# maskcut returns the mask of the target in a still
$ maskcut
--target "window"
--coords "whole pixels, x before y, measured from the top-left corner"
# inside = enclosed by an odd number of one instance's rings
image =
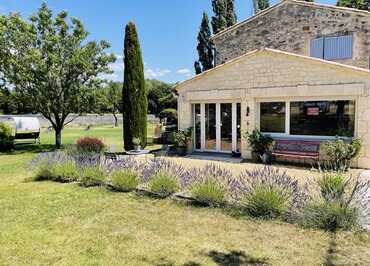
[[[344,136],[351,137],[354,135],[355,113],[355,101],[307,101],[305,102],[302,101],[298,102],[290,102],[290,135],[305,135],[328,136]]]
[[[285,102],[264,102],[260,103],[260,127],[261,132],[276,133],[284,133],[285,131],[285,106],[286,106]]]
[[[353,43],[353,35],[344,35],[346,36],[331,37],[327,37],[319,38],[311,40],[310,49],[310,53],[311,57],[319,58],[328,60],[347,59],[352,59]]]

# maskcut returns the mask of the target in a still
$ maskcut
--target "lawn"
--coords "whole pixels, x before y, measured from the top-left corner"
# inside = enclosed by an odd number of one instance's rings
[[[24,182],[32,174],[27,169],[28,162],[40,150],[48,150],[53,142],[53,136],[43,133],[41,146],[20,147],[16,152],[0,155],[0,265],[204,265],[370,265],[370,235],[363,233],[338,233],[334,236],[323,231],[303,229],[297,226],[276,221],[260,221],[241,217],[227,210],[195,207],[171,200],[161,200],[129,194],[111,192],[103,188],[82,188],[75,184],[64,184],[48,182]],[[83,135],[99,136],[109,143],[121,146],[121,129],[103,127],[84,131],[84,129],[68,129],[63,132],[63,140],[65,144],[74,143],[77,137]]]

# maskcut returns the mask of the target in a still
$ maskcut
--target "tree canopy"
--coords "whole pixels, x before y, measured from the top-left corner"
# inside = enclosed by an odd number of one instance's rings
[[[370,1],[368,0],[338,0],[337,5],[338,6],[352,8],[363,10],[370,10]]]
[[[18,14],[12,13],[8,15],[0,16],[0,66],[1,80],[0,85],[3,87],[10,86],[23,97],[27,99],[30,106],[49,120],[56,133],[56,146],[61,147],[61,132],[65,125],[72,121],[67,116],[72,113],[80,114],[89,109],[89,95],[93,89],[100,82],[99,74],[111,72],[107,64],[115,60],[114,56],[104,52],[110,45],[105,41],[98,42],[86,40],[88,34],[81,21],[76,18],[68,19],[68,12],[62,11],[55,16],[44,2],[36,14],[31,17],[29,21],[25,20]]]
[[[214,15],[212,18],[211,25],[212,23],[213,34],[216,34],[221,31],[227,28],[228,27],[232,26],[237,23],[237,18],[235,10],[235,5],[234,0],[212,0],[212,7]]]
[[[269,5],[269,0],[253,0],[254,11],[255,13],[256,14],[261,11],[267,8],[269,8],[270,4]]]

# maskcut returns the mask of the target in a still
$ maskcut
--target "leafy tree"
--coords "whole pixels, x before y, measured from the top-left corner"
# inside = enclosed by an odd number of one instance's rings
[[[267,8],[269,8],[270,4],[269,5],[269,0],[253,0],[254,11],[255,13],[256,14],[261,11]]]
[[[214,14],[211,24],[212,24],[213,34],[217,34],[218,33],[226,28],[227,28],[228,23],[226,18],[227,10],[226,4],[225,0],[212,0],[212,6]]]
[[[201,64],[202,68],[202,72],[210,69],[213,68],[213,46],[211,40],[210,41],[211,35],[211,31],[209,25],[209,21],[208,16],[204,11],[199,33],[198,34],[198,43],[197,48],[199,59],[197,62]],[[196,71],[200,71],[198,70],[196,69]]]
[[[96,97],[95,98],[99,100],[96,104],[98,108],[97,112],[102,113],[108,113],[112,114],[115,120],[115,127],[118,127],[118,119],[117,114],[121,112],[122,112],[122,84],[123,83],[110,81],[105,86],[105,87],[97,89],[97,93],[100,94]]]
[[[129,22],[126,27],[125,31],[124,52],[124,63],[125,67],[124,74],[124,82],[122,94],[123,98],[124,138],[124,145],[126,150],[130,150],[133,149],[133,145],[132,141],[134,137],[139,138],[141,142],[141,146],[146,147],[147,127],[147,111],[148,107],[147,94],[144,76],[144,68],[139,40],[135,24],[131,22]]]
[[[233,25],[237,23],[237,18],[235,10],[235,0],[227,0],[225,1],[226,5],[226,15],[227,27],[233,26]]]
[[[174,84],[170,84],[160,81],[152,79],[148,79],[146,82],[146,88],[148,92],[148,109],[149,113],[159,116],[162,110],[170,108],[177,109],[177,92]]]
[[[110,45],[106,42],[86,41],[87,33],[81,21],[75,18],[68,19],[68,12],[62,11],[54,17],[51,11],[44,2],[36,14],[31,17],[29,21],[24,20],[20,15],[14,13],[4,16],[0,16],[0,69],[2,84],[9,84],[14,87],[15,91],[28,100],[29,105],[36,111],[41,113],[51,124],[55,132],[55,144],[58,149],[61,145],[61,139],[62,129],[74,119],[67,119],[72,112],[80,114],[88,109],[89,101],[86,100],[92,90],[99,81],[98,74],[110,72],[107,64],[115,60],[114,55],[109,55],[104,52]]]
[[[369,1],[367,0],[338,0],[337,5],[338,6],[352,8],[363,10],[369,10]]]

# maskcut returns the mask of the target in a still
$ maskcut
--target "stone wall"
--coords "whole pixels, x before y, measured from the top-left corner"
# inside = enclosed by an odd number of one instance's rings
[[[339,60],[342,63],[369,69],[370,43],[370,13],[366,12],[340,8],[332,8],[316,4],[298,2],[287,0],[282,3],[240,24],[225,32],[215,36],[214,40],[216,51],[216,64],[218,65],[251,51],[265,47],[276,49],[303,55],[310,55],[310,40],[318,37],[327,36],[338,36],[342,35],[353,34],[354,43],[353,46],[353,58],[346,60]]]
[[[188,81],[179,84],[178,88],[179,96],[179,127],[185,129],[192,124],[191,103],[221,102],[227,100],[241,103],[241,132],[249,132],[255,128],[259,128],[259,113],[258,102],[262,100],[342,100],[352,99],[356,101],[356,113],[355,134],[363,140],[363,148],[356,163],[358,167],[370,168],[370,99],[369,95],[370,83],[370,71],[347,67],[317,59],[308,58],[266,49],[251,54],[202,74]],[[242,138],[242,156],[249,159],[252,151],[246,140]],[[250,115],[246,115],[248,107]]]
[[[78,116],[73,114],[69,116],[67,120],[69,119],[76,118],[67,126],[72,127],[86,127],[89,125],[114,125],[115,121],[113,115],[107,114],[102,115],[96,114],[89,114],[81,116],[75,117]],[[47,127],[51,126],[50,122],[41,115],[20,115],[23,116],[27,116],[36,117],[40,120],[41,127]],[[157,123],[159,122],[159,119],[152,115],[148,115],[148,122]],[[117,115],[118,119],[119,125],[122,125],[122,115]]]

